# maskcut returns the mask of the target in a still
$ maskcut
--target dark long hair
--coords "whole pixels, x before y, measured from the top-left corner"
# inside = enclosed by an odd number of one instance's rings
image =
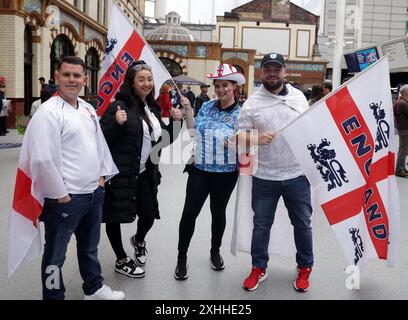
[[[126,95],[130,102],[135,106],[137,111],[142,117],[149,126],[151,126],[151,123],[144,109],[145,103],[141,99],[136,93],[133,86],[134,79],[138,71],[143,70],[147,70],[151,72],[151,69],[143,68],[139,70],[135,70],[134,67],[138,65],[145,65],[149,67],[146,62],[142,60],[138,60],[130,65],[126,72],[125,78],[120,88],[120,93]],[[154,107],[160,109],[160,108],[154,98],[155,94],[155,89],[154,85],[152,91],[147,95],[146,99],[146,103],[150,108]]]

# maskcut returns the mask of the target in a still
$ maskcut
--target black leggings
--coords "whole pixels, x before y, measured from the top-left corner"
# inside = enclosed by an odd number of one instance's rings
[[[151,184],[146,170],[139,176],[138,183],[138,190],[137,199],[138,203],[137,212],[138,217],[137,226],[136,239],[139,243],[143,242],[148,232],[153,225],[155,219],[154,196],[151,191]],[[120,223],[106,223],[106,232],[112,247],[118,260],[126,259],[127,255],[123,247],[121,232]]]
[[[212,218],[211,230],[212,234],[211,243],[211,252],[219,252],[226,223],[226,208],[229,200],[238,178],[238,172],[218,173],[203,171],[193,167],[189,173],[186,190],[186,197],[182,216],[179,227],[179,241],[178,245],[179,257],[186,257],[189,245],[195,229],[195,222],[209,194],[210,196],[210,207]]]

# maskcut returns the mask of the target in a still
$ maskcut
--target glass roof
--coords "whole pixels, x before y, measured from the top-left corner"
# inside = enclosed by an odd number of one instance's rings
[[[169,24],[160,27],[156,29],[147,36],[147,40],[158,40],[179,41],[195,41],[194,37],[191,31],[184,27],[180,25]]]

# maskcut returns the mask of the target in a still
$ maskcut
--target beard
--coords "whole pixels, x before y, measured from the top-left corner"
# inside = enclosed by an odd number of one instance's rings
[[[275,84],[271,84],[266,81],[262,80],[262,82],[265,88],[266,89],[271,92],[273,92],[275,91],[283,85],[283,81],[281,80],[277,81]]]

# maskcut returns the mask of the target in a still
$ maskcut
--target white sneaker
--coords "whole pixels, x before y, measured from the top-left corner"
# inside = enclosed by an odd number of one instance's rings
[[[109,286],[105,285],[102,286],[102,287],[93,294],[91,295],[86,295],[84,296],[84,300],[124,300],[125,298],[125,293],[121,291],[116,291],[112,290]]]

